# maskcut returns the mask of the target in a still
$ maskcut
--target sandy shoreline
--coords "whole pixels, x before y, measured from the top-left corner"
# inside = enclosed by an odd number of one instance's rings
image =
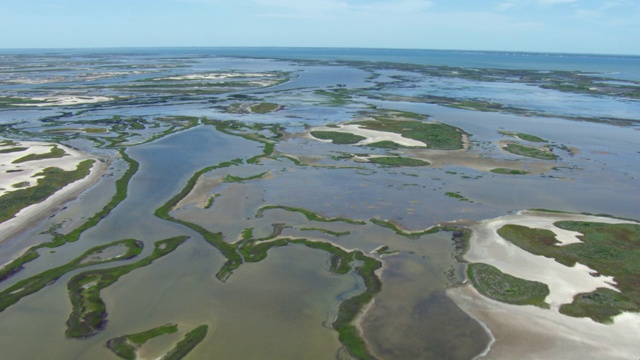
[[[104,162],[66,146],[58,144],[35,142],[17,142],[17,147],[26,147],[30,149],[20,152],[1,154],[0,160],[3,165],[0,177],[0,188],[11,189],[13,184],[28,181],[33,182],[33,175],[48,167],[57,167],[67,171],[75,169],[80,162],[89,159],[95,160],[89,175],[66,186],[55,193],[42,202],[28,206],[19,211],[14,217],[0,224],[0,242],[4,241],[58,210],[67,202],[73,199],[92,186],[106,173],[109,166],[109,162]],[[48,152],[53,145],[64,150],[67,155],[61,158],[30,161],[19,164],[11,164],[12,160],[26,155]],[[20,168],[21,172],[7,173],[7,168]]]
[[[549,285],[550,293],[546,300],[551,305],[551,309],[543,309],[532,306],[518,306],[498,302],[482,296],[469,284],[448,290],[447,295],[465,312],[485,325],[495,340],[478,359],[583,359],[587,358],[614,359],[636,359],[640,354],[637,337],[640,332],[640,313],[624,313],[616,317],[613,325],[604,325],[587,318],[575,318],[559,314],[559,305],[572,302],[574,294],[593,291],[598,287],[615,288],[613,279],[604,276],[594,277],[588,274],[593,271],[580,263],[571,268],[561,265],[554,260],[528,253],[498,236],[497,230],[505,224],[517,224],[531,227],[548,229],[556,232],[558,240],[566,244],[576,242],[578,233],[562,230],[554,227],[553,222],[567,220],[613,223],[635,223],[631,221],[585,215],[524,211],[517,214],[484,221],[472,226],[473,233],[469,252],[464,256],[468,261],[488,263],[509,274],[529,280],[541,281]]]

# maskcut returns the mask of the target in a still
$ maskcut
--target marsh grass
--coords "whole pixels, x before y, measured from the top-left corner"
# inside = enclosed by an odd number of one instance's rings
[[[590,293],[577,294],[573,303],[561,306],[560,311],[570,316],[587,317],[600,322],[607,323],[612,321],[612,317],[624,311],[640,312],[640,224],[610,224],[591,222],[561,221],[554,224],[559,228],[578,232],[584,235],[579,237],[582,242],[559,246],[554,233],[548,230],[536,229],[515,225],[506,225],[497,231],[500,236],[531,253],[551,258],[562,264],[570,267],[580,263],[594,270],[594,276],[604,275],[614,277],[620,293],[602,288]]]
[[[504,150],[513,154],[528,157],[545,160],[555,160],[559,157],[547,150],[542,150],[534,147],[526,146],[518,144],[508,144],[503,147]]]
[[[490,265],[482,263],[473,263],[468,265],[467,272],[467,276],[477,290],[484,295],[495,300],[511,304],[522,305],[532,305],[548,309],[549,305],[544,301],[546,297],[550,292],[549,288],[546,284],[539,282],[521,279],[502,272],[498,269]]]

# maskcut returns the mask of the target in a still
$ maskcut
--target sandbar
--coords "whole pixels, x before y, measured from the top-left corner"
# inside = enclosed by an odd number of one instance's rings
[[[638,223],[630,221],[598,216],[530,211],[523,211],[516,214],[479,222],[472,226],[473,234],[470,240],[470,249],[464,257],[471,262],[482,262],[495,266],[504,272],[524,279],[543,282],[549,286],[550,292],[546,300],[551,306],[550,310],[531,306],[521,306],[502,303],[490,299],[480,294],[469,284],[448,290],[447,295],[463,310],[486,326],[494,338],[494,342],[478,359],[583,359],[588,358],[633,359],[639,356],[637,336],[640,332],[640,313],[624,313],[614,318],[614,323],[610,325],[600,324],[588,318],[573,318],[559,313],[559,305],[573,302],[573,296],[579,293],[592,291],[599,287],[615,289],[615,281],[610,277],[589,275],[594,271],[581,264],[569,268],[551,259],[529,253],[498,236],[497,230],[507,224],[515,224],[554,231],[559,241],[565,244],[577,242],[579,233],[557,229],[552,223],[559,221],[583,221],[607,223]]]
[[[14,184],[29,182],[31,187],[36,184],[34,175],[49,167],[56,167],[66,171],[74,170],[80,162],[90,159],[97,160],[89,155],[64,145],[51,143],[28,141],[20,141],[11,146],[1,146],[0,148],[19,147],[29,148],[23,151],[0,154],[0,190],[1,195],[12,189]],[[95,161],[89,175],[64,187],[43,201],[24,208],[17,213],[15,217],[4,222],[0,223],[0,242],[4,241],[10,237],[32,225],[37,221],[49,215],[65,203],[79,195],[98,181],[107,170],[109,163],[102,161]],[[30,154],[40,154],[49,152],[54,145],[65,151],[66,155],[60,158],[54,158],[29,161],[13,165],[12,161]]]

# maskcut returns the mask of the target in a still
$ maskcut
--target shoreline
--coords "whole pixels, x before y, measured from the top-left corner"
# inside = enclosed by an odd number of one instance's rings
[[[95,160],[88,175],[83,178],[69,184],[60,189],[44,200],[38,203],[32,204],[23,208],[12,218],[0,223],[0,243],[7,241],[16,235],[34,225],[63,208],[64,204],[68,203],[96,184],[107,172],[112,161],[93,157],[89,155],[60,144],[55,145],[63,149],[72,156],[53,160],[58,160],[51,164],[52,160],[44,160],[47,164],[46,167],[75,168],[80,161],[89,160]],[[43,161],[32,161],[25,163],[25,171],[36,171],[43,167]],[[5,179],[1,179],[5,181],[1,184],[6,187],[12,185]],[[45,144],[49,146],[53,144],[45,143],[36,143],[40,145]],[[21,254],[14,254],[13,258]],[[28,144],[36,144],[33,141]],[[11,259],[4,263],[10,263]]]
[[[478,321],[487,331],[493,339],[488,345],[486,350],[475,359],[547,359],[560,358],[568,360],[590,358],[627,359],[638,357],[637,336],[640,331],[640,313],[622,313],[614,318],[614,323],[605,325],[586,318],[577,318],[564,315],[558,312],[560,304],[573,302],[573,295],[597,287],[613,287],[604,276],[596,278],[589,275],[589,268],[583,265],[570,268],[562,265],[551,259],[529,253],[501,238],[497,233],[498,228],[507,224],[516,224],[537,228],[543,228],[557,232],[557,238],[564,244],[580,241],[575,236],[580,234],[553,228],[552,223],[563,220],[615,223],[638,223],[633,221],[588,215],[534,211],[521,211],[516,214],[482,221],[471,227],[473,231],[469,251],[463,256],[467,262],[485,262],[515,276],[530,280],[539,281],[549,285],[550,293],[546,301],[550,303],[552,309],[544,309],[533,306],[513,305],[496,301],[482,295],[470,283],[447,289],[446,295],[467,314]]]

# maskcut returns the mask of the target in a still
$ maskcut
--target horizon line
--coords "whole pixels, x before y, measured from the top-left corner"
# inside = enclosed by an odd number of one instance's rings
[[[639,57],[640,53],[635,54],[582,52],[567,52],[551,51],[529,50],[499,50],[477,49],[448,49],[422,48],[364,47],[342,46],[281,46],[277,45],[271,46],[263,46],[249,45],[233,46],[225,45],[221,46],[207,45],[180,45],[178,46],[165,45],[161,46],[106,46],[84,47],[32,47],[6,48],[0,47],[0,52],[7,51],[49,51],[72,50],[78,51],[121,50],[139,49],[144,50],[169,49],[310,49],[327,50],[331,49],[338,50],[387,50],[410,51],[427,51],[460,52],[509,53],[532,54],[570,55],[593,56],[610,56]]]

